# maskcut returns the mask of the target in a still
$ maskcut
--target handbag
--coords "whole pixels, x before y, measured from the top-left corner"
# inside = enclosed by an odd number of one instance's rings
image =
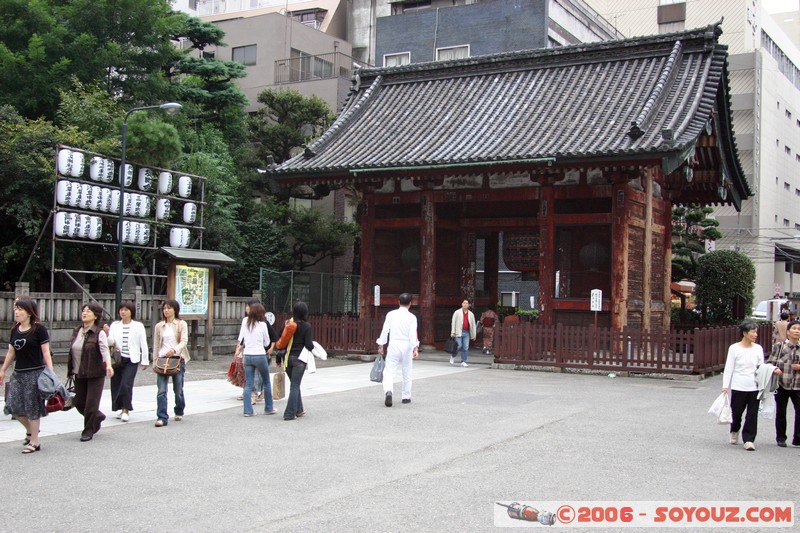
[[[721,409],[718,419],[718,424],[731,424],[733,420],[732,416],[732,412],[727,393],[724,399],[724,403]]]
[[[385,361],[382,355],[378,355],[375,360],[372,367],[370,374],[370,381],[375,382],[381,383],[383,379],[383,374],[385,366]]]
[[[455,338],[451,337],[445,341],[444,347],[444,351],[448,352],[448,353],[452,354],[456,351],[457,347],[457,344]]]
[[[46,412],[50,413],[63,410],[65,405],[64,398],[59,393],[55,393],[46,401]]]
[[[181,364],[181,358],[178,356],[164,357],[160,356],[156,358],[153,369],[154,372],[161,375],[165,375],[169,376],[178,374],[180,372]]]
[[[123,366],[123,358],[120,351],[116,350],[112,350],[110,355],[112,364],[112,368],[116,369]]]
[[[227,377],[229,382],[236,387],[244,387],[245,383],[245,374],[244,370],[243,359],[234,356],[229,366]]]
[[[273,400],[282,400],[285,396],[285,372],[281,371],[274,374],[273,377],[272,392]]]

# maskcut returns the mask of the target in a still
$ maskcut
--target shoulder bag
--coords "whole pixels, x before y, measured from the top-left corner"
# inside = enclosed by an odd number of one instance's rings
[[[181,355],[176,353],[174,356],[159,356],[155,359],[153,369],[154,372],[161,375],[165,375],[169,376],[178,374],[180,372],[181,364]],[[178,328],[177,341],[180,342],[180,322],[178,322]]]

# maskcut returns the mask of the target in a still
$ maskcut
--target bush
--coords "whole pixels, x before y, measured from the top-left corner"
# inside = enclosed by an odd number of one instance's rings
[[[755,269],[751,259],[741,252],[730,250],[721,250],[707,254],[699,259],[696,283],[696,296],[701,305],[706,323],[715,324],[732,324],[737,322],[734,312],[734,302],[737,297],[741,298],[745,309],[750,309],[752,305],[755,280]]]

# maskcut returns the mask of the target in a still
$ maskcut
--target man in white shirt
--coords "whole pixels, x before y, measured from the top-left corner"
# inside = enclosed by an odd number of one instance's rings
[[[398,365],[402,365],[403,384],[402,391],[402,403],[411,403],[412,373],[412,359],[417,359],[419,343],[417,331],[417,317],[410,312],[412,296],[408,293],[402,293],[399,297],[399,308],[388,313],[385,320],[380,336],[376,341],[379,346],[378,352],[381,357],[384,353],[384,346],[388,343],[388,348],[386,352],[386,364],[384,370],[382,383],[385,396],[385,406],[392,407],[393,374]]]

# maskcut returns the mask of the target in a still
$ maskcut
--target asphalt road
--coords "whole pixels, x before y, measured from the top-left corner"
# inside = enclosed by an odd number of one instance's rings
[[[494,531],[496,501],[704,501],[799,500],[800,493],[795,466],[800,458],[800,448],[776,448],[772,421],[760,420],[756,453],[727,444],[727,429],[705,413],[721,388],[721,377],[695,382],[498,370],[475,364],[469,371],[415,380],[412,404],[384,407],[379,385],[310,397],[305,402],[307,416],[289,423],[276,416],[241,417],[241,408],[199,414],[157,430],[148,423],[105,428],[90,443],[79,443],[77,433],[46,437],[41,451],[29,456],[20,454],[20,442],[0,444],[0,490],[4,502],[0,531],[122,531],[441,532]],[[528,531],[548,527],[530,523]]]

